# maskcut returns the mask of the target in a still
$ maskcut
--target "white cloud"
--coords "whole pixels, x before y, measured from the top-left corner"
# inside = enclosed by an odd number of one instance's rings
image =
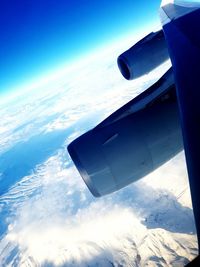
[[[134,230],[140,238],[145,234],[144,228],[134,216],[132,212],[119,206],[110,211],[107,209],[103,209],[102,203],[98,203],[98,205],[92,205],[89,209],[78,212],[75,217],[67,218],[64,224],[52,222],[47,225],[35,225],[32,223],[21,229],[16,229],[17,233],[14,231],[7,236],[7,239],[17,242],[22,250],[25,251],[27,259],[30,255],[36,262],[42,263],[48,261],[58,265],[65,263],[71,264],[74,261],[82,266],[83,262],[89,262],[100,255],[108,260],[113,261],[114,254],[118,250],[124,253],[123,248],[128,242],[128,238]],[[133,255],[128,257],[134,258],[136,253],[134,245]]]

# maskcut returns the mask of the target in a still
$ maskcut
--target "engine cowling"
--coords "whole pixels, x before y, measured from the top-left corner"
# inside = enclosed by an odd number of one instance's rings
[[[86,184],[94,196],[99,197],[113,192],[131,183],[136,181],[154,170],[177,154],[183,147],[181,130],[174,81],[172,69],[170,69],[161,79],[148,89],[114,113],[109,117],[94,128],[76,139],[68,147],[69,153]]]
[[[127,80],[131,80],[139,77],[143,75],[148,73],[168,59],[169,59],[168,49],[166,43],[163,31],[162,30],[151,33],[138,42],[129,49],[120,55],[117,60],[118,65],[119,69],[122,74]]]

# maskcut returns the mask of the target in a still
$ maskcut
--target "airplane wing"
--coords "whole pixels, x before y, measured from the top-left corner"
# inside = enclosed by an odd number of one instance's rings
[[[196,2],[175,1],[163,1],[161,7],[161,19],[172,63],[176,86],[178,102],[179,106],[184,146],[190,186],[194,214],[196,225],[198,240],[199,245],[200,243],[200,158],[199,154],[200,152],[200,107],[199,103],[200,95],[200,20],[200,3]],[[198,262],[198,266],[200,266],[200,262]]]

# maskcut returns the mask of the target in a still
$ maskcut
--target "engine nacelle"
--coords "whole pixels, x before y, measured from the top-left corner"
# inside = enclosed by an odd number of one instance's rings
[[[168,50],[165,39],[164,34],[162,30],[155,32],[151,33],[138,42],[129,49],[119,56],[117,60],[118,66],[122,74],[127,80],[131,80],[139,77],[143,75],[148,73],[161,64],[169,58]]]
[[[111,193],[145,176],[170,159],[183,149],[182,139],[175,88],[172,69],[170,69],[162,78],[147,90],[118,110],[105,120],[94,128],[73,141],[68,147],[69,153],[85,182],[92,193],[96,197]]]

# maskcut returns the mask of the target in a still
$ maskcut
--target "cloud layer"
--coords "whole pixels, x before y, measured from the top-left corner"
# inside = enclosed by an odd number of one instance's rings
[[[112,59],[117,57],[104,53],[98,57],[93,58],[72,70],[58,80],[43,87],[41,91],[33,91],[27,95],[20,97],[5,105],[2,104],[1,115],[3,119],[0,123],[0,151],[1,155],[0,180],[1,185],[0,208],[0,262],[5,266],[138,266],[182,266],[197,255],[197,241],[184,157],[183,152],[144,179],[102,199],[95,199],[90,193],[72,163],[67,153],[66,147],[73,139],[99,122],[116,109],[131,99],[143,90],[164,71],[165,66],[155,71],[153,75],[139,79],[132,83],[127,83],[120,75]]]

